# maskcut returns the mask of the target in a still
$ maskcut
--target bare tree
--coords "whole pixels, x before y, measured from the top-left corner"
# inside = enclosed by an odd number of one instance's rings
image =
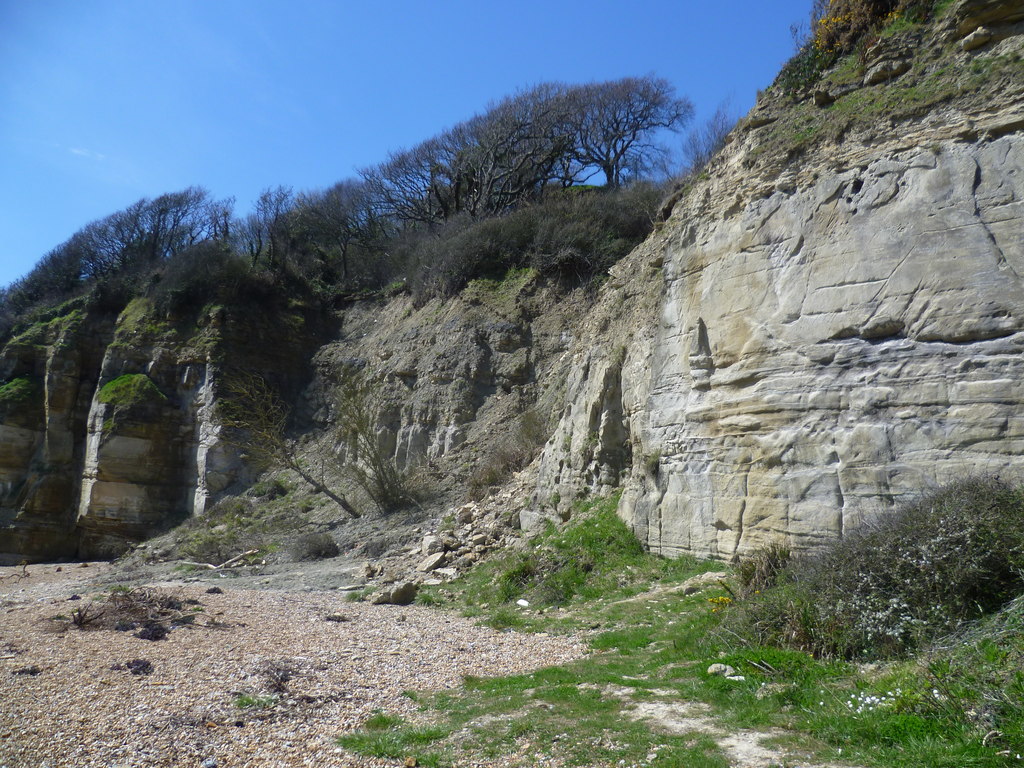
[[[649,75],[642,78],[624,78],[620,80],[579,86],[569,89],[566,96],[573,108],[573,124],[576,160],[583,166],[596,169],[604,174],[607,186],[618,187],[631,176],[641,173],[655,162],[663,151],[655,136],[658,130],[679,130],[693,115],[693,106],[688,100],[675,97],[674,88],[666,80]]]
[[[382,238],[386,223],[377,215],[367,186],[364,182],[350,179],[342,181],[325,190],[302,193],[296,199],[294,211],[295,227],[305,246],[317,252],[321,260],[326,261],[335,251],[341,263],[341,279],[348,284],[351,276],[350,257],[353,247],[374,248]]]
[[[724,146],[728,135],[736,124],[736,118],[727,101],[719,106],[711,117],[704,123],[691,129],[684,138],[681,149],[682,165],[679,176],[685,176],[700,172]]]
[[[294,472],[317,492],[322,492],[353,518],[360,518],[360,514],[343,495],[331,489],[326,483],[322,466],[319,476],[315,475],[301,458],[298,443],[287,436],[289,409],[274,389],[260,376],[250,373],[236,372],[226,378],[224,385],[224,396],[219,402],[218,416],[226,429],[225,440],[234,445],[263,465],[284,467]]]
[[[352,370],[343,377],[336,392],[335,407],[339,435],[345,446],[346,464],[356,482],[374,501],[383,510],[393,509],[416,501],[407,485],[406,475],[397,465],[393,456],[385,450],[376,428],[382,384]]]
[[[264,190],[255,203],[254,211],[236,225],[237,233],[241,246],[248,255],[253,266],[257,266],[262,259],[271,270],[282,267],[287,260],[289,242],[288,215],[293,206],[293,197],[291,188],[280,186]]]

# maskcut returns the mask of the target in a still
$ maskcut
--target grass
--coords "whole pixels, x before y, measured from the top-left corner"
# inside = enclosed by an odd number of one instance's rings
[[[125,374],[105,384],[98,392],[97,399],[102,403],[114,406],[119,409],[126,409],[145,404],[166,402],[167,398],[146,374]]]
[[[235,706],[240,709],[266,709],[274,706],[277,702],[277,696],[257,696],[249,694],[242,694],[237,696],[234,702]]]
[[[22,376],[11,380],[0,386],[0,410],[31,407],[35,404],[41,404],[42,395],[43,393],[41,383],[37,379],[27,376]]]
[[[74,347],[74,342],[71,338],[78,331],[85,319],[84,303],[80,297],[65,302],[58,306],[38,313],[25,325],[20,325],[15,329],[18,333],[8,342],[13,346],[28,346],[43,347],[61,342],[63,346]]]
[[[360,732],[341,737],[343,747],[362,754],[419,760],[420,765],[451,766],[475,760],[505,765],[535,765],[548,758],[579,766],[727,766],[730,758],[707,733],[676,733],[634,716],[637,706],[661,706],[686,713],[698,701],[723,731],[782,729],[789,736],[777,739],[781,763],[835,762],[882,767],[968,766],[984,768],[1017,764],[1016,753],[1024,754],[1022,702],[1024,695],[1024,597],[919,656],[868,665],[813,656],[801,650],[760,644],[735,632],[731,620],[746,600],[738,590],[713,587],[689,596],[676,589],[687,577],[722,565],[687,559],[670,561],[642,552],[614,516],[615,499],[602,499],[578,510],[570,524],[547,530],[520,553],[497,558],[444,587],[425,590],[429,603],[450,606],[493,626],[549,633],[582,632],[593,652],[583,660],[526,674],[493,678],[466,677],[461,690],[407,694],[421,708],[414,724],[383,712],[373,717]],[[590,565],[562,576],[548,567],[568,550]],[[708,665],[718,662],[733,666],[743,681],[708,675]]]

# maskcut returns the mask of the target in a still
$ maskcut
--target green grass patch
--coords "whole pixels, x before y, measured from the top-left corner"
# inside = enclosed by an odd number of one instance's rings
[[[247,694],[242,694],[237,696],[234,702],[236,707],[243,709],[266,709],[274,706],[277,702],[277,696],[258,696]]]
[[[677,580],[711,568],[711,564],[689,558],[671,560],[647,554],[630,530],[617,515],[618,495],[579,504],[570,523],[562,526],[549,523],[544,531],[533,539],[526,550],[502,555],[484,564],[456,583],[424,591],[424,600],[436,604],[457,606],[469,615],[482,616],[490,625],[498,628],[527,627],[533,625],[537,609],[556,609],[576,603],[630,596],[666,580]],[[525,599],[533,610],[524,612],[516,603]]]
[[[12,408],[29,406],[40,399],[42,394],[41,383],[33,377],[24,376],[13,379],[0,387],[0,409]]]
[[[112,405],[119,409],[126,409],[145,404],[159,404],[167,401],[167,397],[163,394],[152,380],[146,374],[125,374],[105,384],[99,391],[97,397],[100,402],[104,404]]]
[[[444,727],[434,726],[407,726],[402,718],[378,713],[369,719],[362,730],[339,737],[336,743],[349,750],[367,756],[394,759],[414,757],[419,766],[439,766],[449,764],[436,753],[423,749],[450,735],[450,731]]]
[[[961,636],[917,657],[865,665],[839,659],[816,658],[805,650],[766,643],[736,630],[735,618],[763,595],[762,590],[712,587],[688,596],[676,588],[691,575],[723,565],[691,560],[667,561],[641,551],[614,516],[615,499],[601,499],[579,508],[570,524],[549,527],[523,551],[494,558],[458,580],[430,591],[432,602],[454,607],[493,626],[551,633],[577,631],[585,633],[593,652],[587,659],[526,674],[493,678],[467,677],[461,690],[417,694],[415,699],[434,740],[418,747],[407,741],[408,724],[382,718],[382,732],[369,723],[358,736],[363,754],[418,755],[424,750],[437,765],[456,765],[477,760],[500,764],[536,764],[545,758],[571,765],[727,766],[728,757],[710,735],[669,730],[634,715],[638,706],[688,713],[694,701],[708,706],[707,714],[726,734],[741,729],[789,733],[779,741],[779,764],[835,762],[881,767],[968,766],[990,768],[1016,763],[1014,755],[1023,752],[1021,701],[1024,694],[1024,597],[980,622],[966,623]],[[729,664],[744,680],[730,680],[706,672],[712,663]],[[558,556],[570,550],[588,567],[577,570]],[[529,607],[516,605],[517,599],[529,599]]]

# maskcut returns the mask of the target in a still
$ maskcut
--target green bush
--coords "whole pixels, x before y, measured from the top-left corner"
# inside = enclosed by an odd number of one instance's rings
[[[774,541],[741,560],[737,570],[741,590],[744,595],[756,594],[774,586],[790,561],[791,553],[789,547],[779,541]]]
[[[855,658],[903,655],[1000,607],[1024,591],[1024,493],[997,480],[984,478],[967,480],[938,491],[864,525],[813,558],[794,559],[781,573],[778,585],[748,600],[734,616],[744,629],[763,643],[789,645],[820,655]]]
[[[624,256],[651,232],[656,209],[665,190],[650,184],[639,183],[622,189],[589,188],[582,191],[573,188],[551,192],[543,201],[523,206],[502,216],[477,220],[464,218],[451,221],[439,230],[409,234],[394,244],[413,274],[409,285],[417,302],[422,303],[432,297],[454,295],[474,279],[501,279],[509,270],[531,267],[544,275],[573,280],[584,280],[603,272]]]

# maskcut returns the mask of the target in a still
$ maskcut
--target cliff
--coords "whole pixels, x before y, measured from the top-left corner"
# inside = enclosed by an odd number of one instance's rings
[[[529,499],[515,498],[523,526],[570,512],[575,498],[624,487],[620,512],[652,551],[730,558],[778,537],[797,547],[813,547],[864,518],[943,481],[976,473],[1016,474],[1023,448],[1024,270],[1024,15],[1015,2],[960,0],[929,28],[896,29],[810,84],[767,91],[712,165],[673,194],[652,236],[613,269],[603,284],[568,290],[523,270],[498,281],[476,280],[456,298],[417,306],[409,296],[346,301],[329,311],[284,303],[251,311],[206,306],[195,318],[162,318],[140,298],[113,316],[73,302],[23,330],[0,353],[0,554],[32,558],[107,555],[204,509],[223,493],[244,488],[256,471],[221,438],[215,407],[225,372],[239,366],[266,377],[295,404],[296,432],[309,456],[338,465],[347,461],[332,394],[353,367],[374,375],[377,440],[401,468],[420,467],[440,490],[435,508],[504,481],[519,464],[503,460],[531,417],[551,436],[520,483],[532,488]]]
[[[881,40],[860,69],[850,60],[788,103],[768,97],[747,117],[709,173],[681,195],[662,231],[615,271],[623,285],[639,272],[662,270],[658,311],[644,323],[610,321],[626,295],[618,288],[605,295],[605,341],[578,345],[566,416],[541,460],[539,496],[581,486],[601,489],[628,475],[620,512],[652,550],[670,554],[685,552],[727,558],[777,538],[800,549],[838,535],[873,511],[891,506],[939,483],[977,473],[1017,475],[1022,447],[1020,364],[1024,315],[1024,119],[1021,9],[1012,3],[958,3],[935,29]],[[984,19],[987,46],[973,47]]]

